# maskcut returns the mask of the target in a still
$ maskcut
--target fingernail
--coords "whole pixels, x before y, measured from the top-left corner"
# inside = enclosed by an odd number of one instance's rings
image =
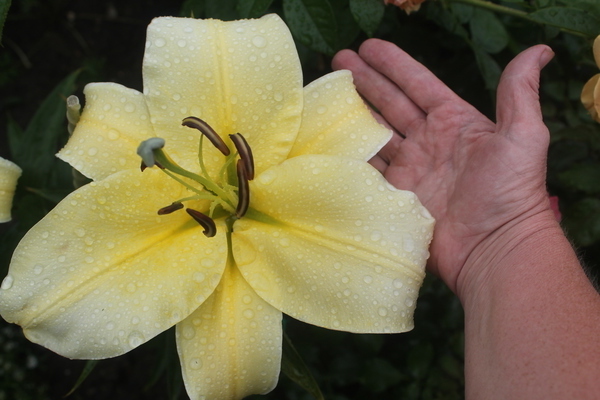
[[[544,50],[541,54],[539,60],[538,59],[540,69],[541,69],[546,66],[549,62],[554,56],[555,54],[551,48],[546,46]]]

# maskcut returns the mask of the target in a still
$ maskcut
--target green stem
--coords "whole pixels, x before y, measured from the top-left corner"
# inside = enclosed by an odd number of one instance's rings
[[[546,25],[558,28],[564,32],[587,38],[587,35],[581,32],[572,30],[553,23],[543,22],[531,17],[527,12],[508,7],[483,0],[446,0],[450,2],[466,4],[476,7],[486,9],[493,12],[508,15],[541,25]]]

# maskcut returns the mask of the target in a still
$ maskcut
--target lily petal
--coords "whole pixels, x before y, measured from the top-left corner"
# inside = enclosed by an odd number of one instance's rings
[[[226,270],[223,279],[213,295],[194,313],[177,325],[177,341],[185,385],[188,393],[192,399],[228,400],[239,399],[251,394],[263,394],[272,390],[276,385],[280,372],[282,339],[281,312],[273,308],[258,296],[247,283],[235,267],[230,266]]]
[[[600,117],[598,111],[600,108],[600,91],[599,86],[600,78],[600,74],[596,74],[591,78],[587,81],[582,90],[581,95],[581,101],[584,106],[588,111],[593,119],[600,122]]]
[[[0,288],[1,317],[22,326],[28,339],[67,357],[96,359],[115,356],[127,352],[184,319],[210,296],[219,282],[226,261],[227,245],[223,227],[210,239],[202,235],[202,228],[184,212],[158,216],[157,208],[171,202],[176,194],[183,194],[182,186],[164,176],[158,169],[141,172],[133,170],[123,171],[99,182],[93,182],[72,193],[26,234],[16,249],[9,271]]]
[[[11,214],[12,202],[18,179],[21,175],[22,171],[17,165],[10,161],[0,157],[0,223],[11,221]]]
[[[257,293],[271,305],[292,317],[323,327],[354,332],[402,332],[412,328],[412,317],[419,288],[422,282],[434,220],[413,193],[398,190],[388,184],[378,171],[362,161],[348,158],[312,155],[296,157],[266,171],[251,182],[253,208],[269,217],[244,218],[236,222],[232,236],[234,257],[242,274]]]
[[[248,141],[256,157],[255,161],[257,172],[283,161],[289,153],[297,134],[302,108],[302,72],[291,34],[280,18],[275,15],[268,15],[260,19],[226,22],[211,20],[155,18],[148,28],[147,43],[143,66],[144,90],[157,132],[173,146],[169,148],[171,156],[184,167],[193,168],[185,163],[197,159],[197,142],[190,146],[191,129],[172,125],[172,121],[194,116],[206,121],[229,144],[229,134],[241,133]],[[210,146],[205,146],[206,151],[213,151],[204,159],[210,171],[222,163],[222,156]]]
[[[69,141],[57,155],[61,159],[67,162],[84,175],[95,180],[103,179],[112,174],[126,169],[139,168],[140,160],[136,155],[136,149],[143,140],[155,136],[144,97],[140,92],[115,83],[92,83],[85,87],[86,104],[80,119]]]
[[[306,86],[304,90],[304,106],[302,122],[298,136],[289,158],[305,154],[318,154],[347,156],[367,161],[373,157],[391,138],[392,132],[377,122],[355,89],[350,71],[342,70],[325,75]]]

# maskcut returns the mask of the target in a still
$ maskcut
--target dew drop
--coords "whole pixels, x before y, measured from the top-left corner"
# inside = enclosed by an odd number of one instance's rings
[[[127,286],[127,290],[129,293],[133,293],[135,292],[137,288],[135,284],[133,283],[129,283]]]
[[[176,93],[172,95],[172,99],[175,101],[177,101],[181,99],[181,95],[177,93]]]
[[[155,40],[154,44],[159,48],[165,46],[166,42],[164,39],[160,38],[159,38]]]
[[[77,228],[76,230],[75,228],[75,232],[76,236],[80,237],[84,237],[86,232],[85,233],[85,229],[81,228]]]
[[[108,132],[108,138],[111,140],[117,140],[120,136],[120,132],[114,129],[110,129]]]
[[[387,316],[388,312],[387,308],[383,307],[380,307],[378,310],[378,314],[383,317]]]
[[[89,156],[94,156],[98,153],[98,149],[94,147],[93,147],[89,149],[88,150],[87,152]]]
[[[317,113],[323,115],[321,114],[325,114],[327,111],[328,110],[327,107],[322,105],[317,108]]]
[[[8,275],[7,275],[0,286],[0,289],[7,290],[11,288],[12,287],[14,282],[14,278],[12,276]]]
[[[406,298],[404,302],[407,307],[412,307],[414,304],[414,300],[411,298]]]
[[[199,283],[203,282],[206,278],[206,276],[204,273],[200,272],[195,272],[193,275],[193,280],[198,283]]]
[[[36,265],[33,270],[34,274],[38,275],[42,273],[44,268],[43,267],[42,265]]]
[[[289,247],[290,243],[290,240],[287,238],[281,238],[279,242],[282,247]]]
[[[252,44],[255,46],[259,48],[263,48],[265,47],[267,43],[266,39],[262,36],[255,36],[252,40]]]
[[[365,283],[370,284],[373,282],[373,278],[371,276],[367,275],[366,275],[363,279]]]
[[[250,304],[252,301],[252,299],[250,295],[244,295],[242,299],[242,302],[245,304]]]
[[[128,337],[128,341],[129,345],[133,348],[137,347],[143,343],[145,341],[143,336],[140,332],[134,331],[130,333]]]
[[[248,319],[250,319],[254,318],[255,314],[253,310],[249,309],[247,309],[243,311],[243,316]]]
[[[324,227],[321,225],[317,225],[314,227],[315,231],[320,233],[324,231]]]
[[[196,370],[202,368],[202,361],[198,358],[192,358],[189,364],[191,369]]]
[[[394,278],[393,285],[394,287],[399,289],[403,287],[403,283],[401,279],[400,278],[396,278],[395,280]]]
[[[196,333],[196,331],[192,326],[186,325],[182,330],[182,334],[184,338],[189,340],[195,337]]]

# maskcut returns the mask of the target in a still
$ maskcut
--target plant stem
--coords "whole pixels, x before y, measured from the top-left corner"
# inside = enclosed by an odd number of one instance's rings
[[[586,38],[589,36],[581,32],[562,27],[562,26],[548,22],[541,21],[535,18],[531,17],[529,13],[523,11],[497,4],[484,0],[446,0],[450,3],[458,3],[467,4],[476,7],[482,8],[497,13],[508,15],[541,25],[546,25],[558,28],[562,31],[567,33]]]

